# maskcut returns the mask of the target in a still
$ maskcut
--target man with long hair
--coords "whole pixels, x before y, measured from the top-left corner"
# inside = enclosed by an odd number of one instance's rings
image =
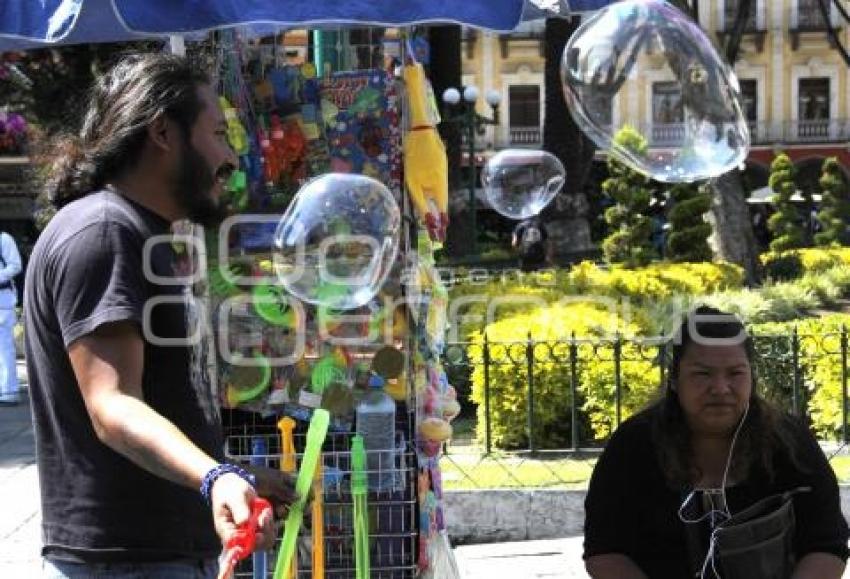
[[[687,577],[734,579],[840,579],[847,559],[848,526],[842,515],[836,478],[817,442],[802,424],[772,407],[756,390],[754,343],[737,317],[703,305],[687,314],[668,348],[667,381],[660,399],[621,425],[610,440],[592,475],[585,505],[585,555],[587,572],[595,579],[679,579]],[[735,516],[748,509],[771,503],[773,497],[784,506],[760,514],[761,530],[754,524],[744,528]],[[748,538],[732,551],[722,540],[736,526]]]
[[[144,55],[125,58],[96,82],[79,136],[59,140],[47,174],[45,195],[59,209],[41,235],[33,251],[25,287],[26,348],[42,502],[44,573],[46,577],[214,577],[221,545],[249,518],[251,501],[260,493],[284,506],[294,499],[291,481],[281,475],[259,477],[224,461],[220,418],[207,367],[194,352],[189,321],[198,319],[188,281],[176,274],[181,263],[170,241],[172,223],[186,219],[212,225],[219,216],[219,195],[237,160],[227,141],[225,120],[208,78],[178,56]],[[269,547],[274,538],[271,517],[263,517],[259,538],[261,547]]]

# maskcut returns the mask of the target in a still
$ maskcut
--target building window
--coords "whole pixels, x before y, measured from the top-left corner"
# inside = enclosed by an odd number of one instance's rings
[[[542,141],[540,122],[540,87],[536,85],[514,85],[509,87],[509,114],[510,144],[518,146],[526,145],[531,146],[539,145]]]
[[[757,81],[753,79],[740,80],[742,107],[746,120],[750,123],[754,123],[758,120],[757,109],[758,102],[757,87]]]
[[[684,120],[684,115],[680,85],[676,82],[657,82],[652,84],[652,114],[653,124],[671,124],[682,123]]]
[[[819,0],[798,0],[797,19],[799,29],[806,30],[822,30],[826,28],[826,22],[823,17],[820,6]],[[827,6],[831,5],[828,1]]]
[[[738,14],[740,3],[738,0],[726,0],[724,6],[724,13],[725,31],[731,31],[733,27]],[[757,20],[756,16],[757,10],[757,0],[752,0],[750,7],[750,11],[745,26],[745,31],[752,31],[757,29]]]
[[[798,103],[798,126],[797,137],[801,139],[820,139],[829,137],[830,98],[830,78],[805,78],[799,80]]]
[[[829,119],[830,113],[830,78],[805,78],[799,80],[798,112],[798,116],[801,121],[819,121]]]
[[[509,88],[509,118],[511,127],[539,127],[540,123],[540,87],[537,85],[514,85]]]

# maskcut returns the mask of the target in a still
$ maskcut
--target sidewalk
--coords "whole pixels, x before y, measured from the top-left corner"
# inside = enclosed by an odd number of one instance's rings
[[[0,407],[0,496],[2,500],[3,513],[0,517],[0,577],[23,578],[37,577],[39,572],[40,526],[38,478],[35,464],[34,439],[29,406],[25,391],[25,403],[14,407]],[[25,381],[25,368],[19,360],[18,371],[19,378]]]
[[[23,579],[38,578],[40,569],[39,553],[41,544],[38,481],[35,464],[34,441],[28,398],[24,390],[24,404],[13,407],[0,407],[0,493],[3,508],[0,517],[0,578]],[[455,550],[463,579],[493,579],[521,577],[525,579],[553,578],[564,579],[586,579],[581,558],[581,536],[568,539],[462,546]],[[18,374],[24,384],[26,379],[25,367],[19,361]]]

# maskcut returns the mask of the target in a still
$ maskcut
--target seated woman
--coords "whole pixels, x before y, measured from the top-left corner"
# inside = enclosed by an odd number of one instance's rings
[[[595,579],[672,579],[724,577],[712,532],[728,518],[768,496],[805,487],[811,490],[793,495],[793,510],[796,521],[790,556],[793,579],[840,579],[848,554],[848,527],[842,515],[836,478],[818,444],[802,423],[776,410],[755,391],[753,342],[737,317],[703,306],[691,311],[683,321],[671,347],[666,383],[661,399],[623,423],[612,436],[593,473],[586,500],[584,556],[588,573]],[[750,579],[766,579],[756,574]]]

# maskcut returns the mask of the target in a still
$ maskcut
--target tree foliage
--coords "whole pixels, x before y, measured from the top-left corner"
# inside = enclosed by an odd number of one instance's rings
[[[819,181],[822,191],[821,207],[817,214],[817,219],[823,229],[815,235],[815,243],[819,246],[850,245],[850,192],[845,174],[836,157],[829,157],[823,163],[821,176]]]
[[[50,135],[60,132],[75,132],[80,126],[89,88],[95,78],[123,55],[158,49],[158,44],[149,42],[79,45],[0,54],[0,67],[6,74],[0,76],[0,100],[9,108],[23,113],[28,122],[41,132]]]
[[[615,203],[605,211],[605,219],[611,232],[603,242],[603,252],[607,261],[611,263],[622,263],[629,267],[636,267],[648,264],[656,253],[650,242],[651,230],[651,221],[647,214],[652,193],[648,187],[649,179],[618,161],[611,155],[608,159],[609,178],[603,182],[602,189]],[[644,154],[648,147],[647,139],[635,129],[626,125],[614,136],[614,143],[639,155]]]

